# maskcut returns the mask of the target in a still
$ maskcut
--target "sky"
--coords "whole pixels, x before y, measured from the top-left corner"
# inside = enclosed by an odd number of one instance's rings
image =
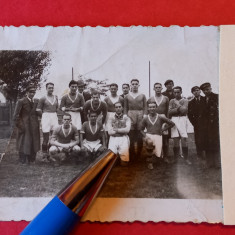
[[[164,83],[168,79],[174,80],[175,85],[180,85],[183,89],[183,95],[187,97],[191,94],[191,87],[207,82],[211,82],[213,90],[218,94],[219,88],[219,31],[218,27],[211,26],[195,27],[181,27],[177,26],[165,27],[133,27],[129,28],[121,27],[112,27],[108,28],[100,27],[59,27],[55,28],[49,27],[44,28],[36,27],[23,27],[18,28],[12,27],[4,28],[0,28],[0,49],[9,50],[46,50],[51,52],[51,65],[48,70],[47,81],[55,83],[55,92],[60,98],[68,87],[68,83],[72,78],[72,66],[74,73],[74,79],[77,80],[79,75],[98,80],[108,79],[108,83],[116,82],[119,86],[118,94],[121,94],[121,85],[124,83],[129,83],[132,78],[136,78],[140,80],[140,91],[149,97],[149,71],[150,73],[150,95],[154,94],[152,85],[156,82]],[[42,90],[37,92],[37,96],[39,97],[45,94],[45,86]]]

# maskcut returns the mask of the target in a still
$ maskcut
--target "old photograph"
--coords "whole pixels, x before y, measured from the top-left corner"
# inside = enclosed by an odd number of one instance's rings
[[[0,32],[0,120],[0,197],[4,200],[8,198],[50,198],[60,191],[71,179],[90,164],[108,148],[120,157],[98,196],[100,214],[108,201],[113,202],[118,199],[142,199],[151,199],[151,205],[160,200],[167,205],[161,208],[163,215],[173,204],[177,209],[174,213],[180,214],[179,206],[187,200],[196,200],[200,205],[195,213],[204,213],[206,218],[200,217],[199,221],[222,222],[222,188],[219,119],[219,55],[220,29],[214,26],[188,27],[173,26],[168,28],[164,27],[112,27],[108,28],[98,27],[73,27],[44,28],[34,27],[7,28]],[[181,221],[194,221],[198,218],[192,216]],[[214,219],[214,210],[213,205],[218,216]],[[133,216],[132,221],[142,218]]]

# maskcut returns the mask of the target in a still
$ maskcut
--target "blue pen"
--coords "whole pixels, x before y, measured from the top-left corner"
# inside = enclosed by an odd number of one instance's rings
[[[90,165],[87,169],[78,174],[66,187],[57,194],[37,216],[29,224],[21,233],[21,235],[64,235],[69,233],[77,222],[80,221],[85,212],[101,188],[104,182],[115,163],[118,157],[110,150],[106,150],[103,154],[98,157],[94,163]]]

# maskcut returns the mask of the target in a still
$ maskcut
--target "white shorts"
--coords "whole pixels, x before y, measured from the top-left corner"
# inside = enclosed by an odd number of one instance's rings
[[[80,112],[66,112],[70,114],[72,119],[72,124],[78,129],[76,130],[81,130],[82,125]]]
[[[180,137],[186,138],[188,137],[187,130],[188,123],[187,122],[187,118],[186,116],[183,116],[179,117],[172,117],[171,120],[176,124],[174,125],[176,126],[172,127],[171,132],[171,138],[175,138]]]
[[[63,148],[62,147],[58,147],[53,145],[53,146],[50,147],[49,152],[51,153],[55,153],[53,154],[58,153],[62,152]],[[72,149],[72,151],[78,152],[80,149],[81,148],[77,145],[75,145]]]
[[[108,148],[116,154],[119,153],[120,157],[122,161],[129,162],[129,150],[130,144],[129,137],[126,135],[119,137],[110,136],[109,142],[109,146]]]
[[[108,131],[107,124],[109,119],[114,117],[115,116],[115,112],[107,112],[106,120],[105,121],[104,130],[107,131]]]
[[[153,154],[154,154],[158,157],[161,157],[162,147],[162,136],[156,134],[156,135],[151,134],[147,133],[146,132],[146,137],[150,138],[153,143],[154,147]]]
[[[84,140],[83,141],[83,146],[85,147],[92,152],[95,151],[97,151],[102,145],[100,144],[100,140],[92,141],[87,141],[86,139]]]
[[[42,126],[42,131],[43,133],[47,133],[55,129],[56,126],[58,126],[58,120],[57,113],[46,113],[48,112],[42,114],[41,124]]]

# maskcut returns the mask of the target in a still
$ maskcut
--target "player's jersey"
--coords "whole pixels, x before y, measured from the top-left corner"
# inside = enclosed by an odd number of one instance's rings
[[[90,121],[87,121],[83,123],[82,128],[80,131],[80,133],[84,134],[84,139],[88,140],[89,141],[95,141],[101,138],[101,134],[103,133],[103,125],[101,123],[97,122],[96,121],[95,129],[92,128]]]
[[[178,101],[175,97],[174,99],[170,100],[169,105],[169,109],[168,113],[169,117],[176,116],[184,116],[186,115],[181,115],[179,110],[178,109],[179,106],[183,106],[187,111],[188,107],[188,100],[186,98],[182,98],[179,100]]]
[[[158,102],[156,96],[153,96],[148,99],[147,104],[152,102],[156,102],[157,106],[157,108],[156,112],[159,114],[164,114],[166,117],[168,113],[169,104],[169,100],[168,97],[167,97],[163,95],[162,94],[160,102]]]
[[[84,103],[84,99],[82,95],[78,93],[77,92],[75,98],[73,98],[68,94],[64,95],[61,100],[60,109],[64,108],[62,107],[69,108],[78,108],[83,107],[85,102]]]
[[[52,113],[57,112],[58,106],[58,97],[54,95],[53,97],[53,101],[50,101],[48,97],[49,96],[43,96],[42,99],[41,97],[37,106],[37,111],[41,111],[43,113]]]
[[[108,113],[109,112],[115,112],[115,107],[114,105],[116,102],[120,102],[122,105],[123,107],[124,103],[124,99],[120,96],[118,96],[114,98],[112,96],[109,96],[105,97],[104,101],[106,102],[107,106]]]
[[[66,144],[71,142],[71,140],[75,140],[80,137],[79,136],[77,128],[73,125],[70,125],[70,126],[67,133],[63,126],[64,125],[60,125],[54,130],[52,135],[51,140],[58,141],[59,143],[63,143]]]
[[[147,105],[146,98],[144,94],[139,94],[135,97],[131,92],[125,96],[124,101],[124,114],[127,114],[129,110],[143,110],[145,115],[146,113],[147,115]]]
[[[146,118],[145,116],[142,122],[142,128],[140,129],[144,130],[145,128],[147,129],[147,133],[150,134],[155,135],[153,134],[162,135],[161,130],[162,130],[162,126],[164,122],[159,114],[155,114],[157,115],[155,117],[153,121],[150,117],[150,115],[146,115],[148,116]]]

